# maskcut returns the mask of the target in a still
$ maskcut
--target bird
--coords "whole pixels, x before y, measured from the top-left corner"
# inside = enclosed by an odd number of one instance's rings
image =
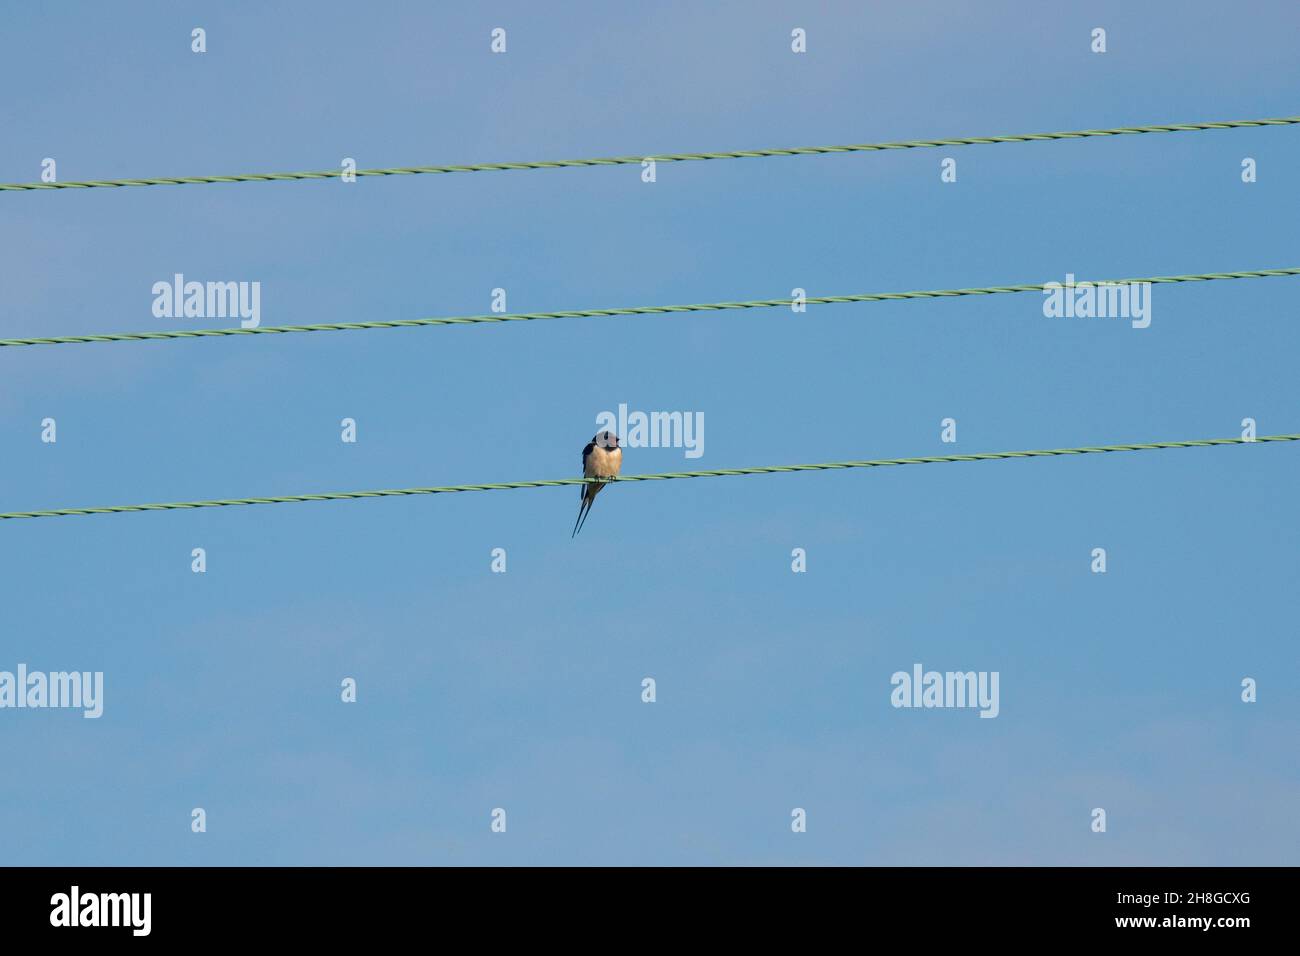
[[[582,456],[583,476],[589,478],[608,478],[618,476],[621,468],[622,454],[618,436],[609,430],[597,433],[583,449]],[[571,537],[575,537],[585,523],[586,517],[597,494],[605,486],[605,482],[590,482],[583,485],[581,489],[581,502],[577,521]]]

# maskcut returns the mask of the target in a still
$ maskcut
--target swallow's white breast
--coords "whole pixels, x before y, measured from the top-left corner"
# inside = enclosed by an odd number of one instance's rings
[[[622,454],[621,448],[606,448],[596,445],[587,457],[584,472],[584,477],[598,477],[615,476],[620,474]]]

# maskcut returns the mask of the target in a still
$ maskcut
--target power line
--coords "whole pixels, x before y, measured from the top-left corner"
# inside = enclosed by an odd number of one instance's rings
[[[355,170],[355,176],[362,177],[627,165],[639,164],[650,159],[662,163],[674,162],[779,157],[991,144],[1032,142],[1151,133],[1163,133],[1293,125],[1300,124],[1300,115],[1265,119],[1140,126],[996,136],[970,137],[822,146],[590,158],[564,160],[377,168]],[[224,175],[52,182],[2,183],[0,190],[21,191],[167,185],[233,183],[333,179],[343,175],[343,169],[332,170]]]
[[[752,475],[941,463],[1012,459],[1245,444],[1253,441],[1243,438],[1211,439],[972,454],[837,462],[633,475],[614,478],[574,478],[363,491],[111,506],[0,513],[0,520],[173,510],[265,504],[278,504],[483,491],[526,489],[577,485],[595,482],[633,482]],[[1287,442],[1300,440],[1300,433],[1256,437],[1253,442]]]
[[[8,347],[203,338],[233,336],[482,324],[568,318],[700,312],[790,306],[796,302],[793,298],[758,300],[508,314],[498,314],[299,325],[95,334],[70,336],[0,339],[0,348]],[[798,301],[813,305],[920,299],[1044,291],[1046,283],[988,287],[808,297]],[[1087,283],[1097,286],[1136,283],[1162,284],[1300,275],[1300,267],[1293,268],[1103,280],[1078,280],[1076,286]]]

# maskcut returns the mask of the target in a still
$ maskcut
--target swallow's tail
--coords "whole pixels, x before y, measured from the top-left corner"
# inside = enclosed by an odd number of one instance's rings
[[[584,495],[580,506],[580,510],[578,516],[571,538],[576,537],[576,534],[580,531],[586,516],[590,509],[592,499]]]
[[[584,486],[582,501],[577,521],[571,538],[581,531],[596,495],[604,485],[592,483]]]

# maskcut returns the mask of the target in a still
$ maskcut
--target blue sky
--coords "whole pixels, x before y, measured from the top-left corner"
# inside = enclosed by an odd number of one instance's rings
[[[104,717],[52,710],[0,711],[0,862],[22,864],[1297,864],[1298,447],[1274,444],[1081,458],[625,485],[606,490],[576,541],[574,488],[2,523],[0,669],[104,671]],[[1149,330],[1111,320],[1045,319],[1039,295],[451,328],[0,350],[0,510],[571,476],[604,409],[702,411],[706,454],[688,463],[680,449],[628,449],[626,473],[1238,435],[1248,415],[1264,434],[1298,431],[1296,278],[1158,287]],[[1293,115],[1300,97],[1293,42],[1300,16],[1289,2],[1009,3],[878,4],[396,4],[91,3],[14,9],[0,38],[1,124],[0,181],[34,181],[51,156],[62,180],[307,169],[543,159],[942,137]],[[263,325],[482,313],[502,286],[512,312],[811,295],[1295,266],[1300,130],[1282,128],[807,158],[661,165],[651,185],[637,167],[0,195],[0,337],[230,324],[152,317],[152,284],[170,278],[261,281]],[[890,707],[890,675],[914,665],[1000,673],[1000,715]],[[509,31],[505,56],[487,50],[495,26]],[[808,54],[790,53],[791,28],[807,29]],[[1108,573],[1089,573],[1092,548],[1107,548]],[[1108,53],[1088,52],[1095,26],[1108,29]],[[958,420],[957,445],[940,443],[942,418]],[[190,52],[192,27],[207,29],[208,53]],[[958,160],[958,182],[939,182],[943,157]],[[1245,676],[1259,681],[1258,703],[1238,699]],[[492,808],[507,809],[507,833],[489,832]],[[1107,833],[1090,832],[1091,808],[1107,809]],[[340,442],[341,418],[358,421],[358,442]],[[1258,161],[1258,183],[1240,182],[1242,158]],[[57,444],[39,441],[44,417],[58,420]],[[358,703],[339,702],[345,676],[358,681]],[[190,573],[193,547],[207,549],[208,572]],[[791,833],[791,808],[807,809],[807,833]],[[190,832],[191,808],[207,810],[207,833]],[[808,572],[790,572],[793,547],[807,549]],[[495,547],[508,550],[508,573],[490,573]]]

